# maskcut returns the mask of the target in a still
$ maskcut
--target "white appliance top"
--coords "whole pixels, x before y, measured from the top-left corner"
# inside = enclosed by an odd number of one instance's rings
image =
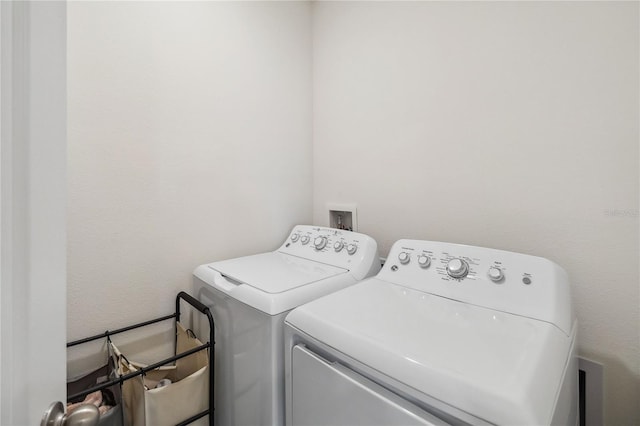
[[[549,311],[521,310],[523,305],[541,303],[532,289],[541,288],[540,294],[556,294],[548,289],[558,284],[557,278],[562,276],[551,262],[527,262],[513,253],[494,261],[495,251],[448,244],[401,240],[394,245],[382,271],[375,277],[297,308],[288,315],[286,321],[289,325],[360,362],[382,375],[394,379],[420,394],[427,395],[490,423],[501,424],[549,424],[575,333],[575,325],[570,306],[556,303],[558,311],[568,310],[570,319],[567,333],[561,319],[557,325],[553,316],[547,317]],[[502,276],[485,277],[484,268],[500,260]],[[447,268],[446,264],[460,256],[472,265],[464,277],[457,262]],[[431,260],[417,259],[423,254]],[[481,294],[484,288],[492,297]],[[524,263],[511,264],[515,258]],[[560,301],[568,303],[568,299],[557,297]],[[510,291],[509,286],[522,286]],[[450,271],[459,278],[450,277]],[[468,286],[469,294],[462,292]],[[485,289],[490,284],[495,288]]]
[[[376,242],[369,236],[358,233],[314,226],[297,225],[277,251],[225,260],[199,266],[194,273],[197,278],[238,300],[271,315],[282,313],[311,300],[337,290],[378,272],[380,268]]]
[[[221,261],[207,265],[207,267],[220,273],[229,280],[248,285],[258,290],[271,294],[285,292],[301,286],[349,272],[345,269],[297,257],[276,251]]]

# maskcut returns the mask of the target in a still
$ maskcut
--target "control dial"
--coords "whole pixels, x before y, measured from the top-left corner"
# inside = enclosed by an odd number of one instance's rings
[[[301,243],[304,245],[308,244],[310,240],[310,237],[307,235],[305,235],[301,237]]]
[[[347,251],[349,255],[352,255],[356,253],[357,249],[358,248],[356,244],[352,243],[351,243],[347,245]]]
[[[317,250],[321,250],[326,246],[327,242],[327,238],[323,236],[319,236],[314,239],[314,245],[316,249]]]
[[[344,247],[344,242],[342,241],[336,241],[333,246],[335,251],[338,252],[340,252]]]
[[[490,267],[488,271],[488,276],[493,282],[497,282],[501,281],[504,277],[504,273],[503,272],[500,268],[496,267]]]
[[[423,254],[418,257],[418,263],[421,268],[427,268],[430,264],[431,260],[429,256]]]
[[[454,258],[449,261],[447,265],[447,272],[451,277],[456,278],[463,278],[469,273],[469,268],[467,262],[462,259],[458,258]]]
[[[401,264],[408,264],[410,261],[410,255],[406,252],[400,252],[398,256],[398,260],[399,260]]]
[[[291,241],[295,243],[296,242],[299,240],[300,236],[298,233],[296,233],[291,236]]]

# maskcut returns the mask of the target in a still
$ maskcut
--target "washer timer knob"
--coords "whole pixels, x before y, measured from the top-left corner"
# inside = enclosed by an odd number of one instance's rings
[[[497,282],[501,281],[504,277],[503,271],[500,268],[496,267],[490,267],[488,271],[488,276],[493,282]]]
[[[406,264],[410,262],[410,255],[406,252],[401,252],[400,254],[399,252],[398,258],[401,264]]]
[[[431,261],[429,256],[423,254],[418,257],[418,263],[421,268],[427,268],[430,264]]]
[[[357,249],[358,248],[356,244],[352,243],[351,243],[347,245],[347,251],[349,255],[352,255],[356,253]]]
[[[301,243],[304,245],[308,244],[310,240],[310,237],[307,235],[305,235],[301,237]]]
[[[468,264],[463,260],[459,258],[454,258],[449,261],[446,268],[448,275],[454,278],[464,278],[468,274],[469,270]]]
[[[317,250],[321,250],[326,246],[327,242],[327,238],[323,236],[319,236],[314,239],[314,245],[316,249]]]

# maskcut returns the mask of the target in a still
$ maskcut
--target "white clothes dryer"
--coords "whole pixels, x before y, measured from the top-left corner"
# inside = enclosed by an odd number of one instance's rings
[[[376,243],[371,237],[359,233],[322,227],[298,225],[277,251],[215,262],[199,266],[194,273],[194,296],[211,308],[215,323],[215,408],[214,421],[216,425],[243,426],[284,425],[284,348],[283,329],[285,316],[291,309],[324,295],[351,285],[378,272],[381,266]],[[201,323],[197,326],[199,334],[208,335],[208,324]]]
[[[559,266],[543,258],[497,250],[445,243],[400,239],[393,245],[386,263],[377,276],[294,309],[287,317],[285,325],[286,395],[286,420],[288,425],[489,425],[577,425],[578,397],[578,375],[576,355],[576,319],[571,308],[568,277]]]

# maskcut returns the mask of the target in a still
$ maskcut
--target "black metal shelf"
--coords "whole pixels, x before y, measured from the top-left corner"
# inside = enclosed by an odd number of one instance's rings
[[[180,292],[176,297],[175,307],[176,307],[175,313],[111,331],[108,330],[103,333],[67,343],[67,348],[104,338],[108,339],[114,335],[157,323],[171,319],[175,319],[175,327],[180,321],[180,302],[182,299],[208,318],[210,331],[209,336],[209,342],[197,347],[165,359],[136,371],[117,378],[69,396],[68,395],[67,400],[72,400],[84,397],[89,394],[109,387],[118,384],[121,386],[125,381],[174,362],[179,359],[186,357],[200,351],[208,349],[209,361],[209,408],[185,420],[176,426],[182,426],[193,422],[209,414],[209,425],[213,426],[214,398],[214,352],[213,347],[215,343],[214,320],[209,308],[193,297],[185,292]]]

